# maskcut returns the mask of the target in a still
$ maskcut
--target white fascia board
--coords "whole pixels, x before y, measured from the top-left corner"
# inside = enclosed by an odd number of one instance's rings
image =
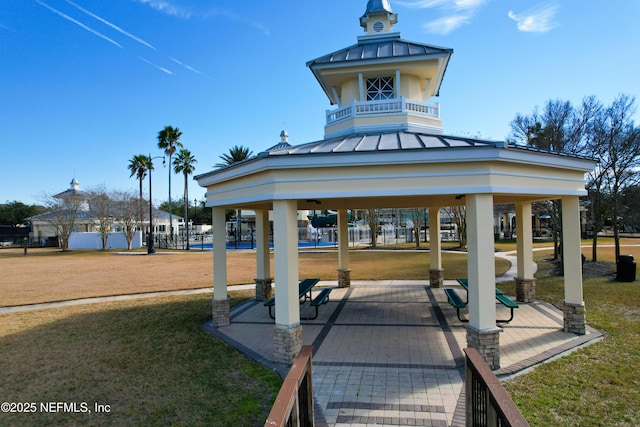
[[[426,149],[387,151],[372,151],[337,153],[287,154],[261,157],[247,163],[213,173],[196,177],[199,185],[203,187],[270,170],[308,168],[333,168],[338,167],[387,165],[447,163],[500,161],[548,167],[556,169],[565,169],[589,172],[595,167],[596,162],[588,159],[556,155],[510,148],[478,147],[464,147],[460,148]],[[384,156],[384,162],[380,161],[380,156]]]

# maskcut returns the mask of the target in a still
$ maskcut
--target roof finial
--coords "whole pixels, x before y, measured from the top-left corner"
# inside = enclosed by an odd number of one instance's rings
[[[391,31],[398,20],[397,15],[392,9],[388,0],[368,0],[367,8],[364,14],[360,19],[360,25],[364,28],[366,32],[370,34],[385,33]]]

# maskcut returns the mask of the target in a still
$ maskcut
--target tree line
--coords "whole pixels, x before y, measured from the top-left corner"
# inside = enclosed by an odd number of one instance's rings
[[[598,232],[604,229],[606,224],[611,229],[614,235],[616,259],[620,256],[620,231],[624,225],[636,227],[639,223],[638,210],[640,151],[640,128],[634,123],[633,116],[636,111],[635,98],[625,94],[619,94],[610,105],[605,105],[593,96],[585,97],[579,106],[574,106],[570,101],[548,100],[541,111],[537,108],[529,115],[518,114],[510,124],[512,131],[508,141],[540,149],[588,157],[598,161],[597,167],[586,177],[587,198],[583,201],[588,213],[588,223],[593,233],[592,260],[597,262],[597,246]],[[534,208],[549,214],[554,225],[554,241],[558,241],[558,233],[561,228],[561,203],[557,200],[539,204]]]

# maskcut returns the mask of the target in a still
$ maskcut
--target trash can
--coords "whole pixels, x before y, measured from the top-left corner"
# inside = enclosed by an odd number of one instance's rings
[[[616,280],[626,282],[632,282],[636,280],[636,263],[632,255],[620,255],[617,262],[617,273]]]

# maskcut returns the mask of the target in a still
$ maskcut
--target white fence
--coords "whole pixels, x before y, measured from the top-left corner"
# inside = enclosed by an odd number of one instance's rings
[[[69,244],[69,249],[102,249],[101,233],[97,232],[73,232],[70,237]],[[128,249],[125,235],[123,232],[108,232],[107,246],[106,249]],[[132,249],[137,249],[142,248],[143,239],[141,231],[136,231],[132,240]]]

